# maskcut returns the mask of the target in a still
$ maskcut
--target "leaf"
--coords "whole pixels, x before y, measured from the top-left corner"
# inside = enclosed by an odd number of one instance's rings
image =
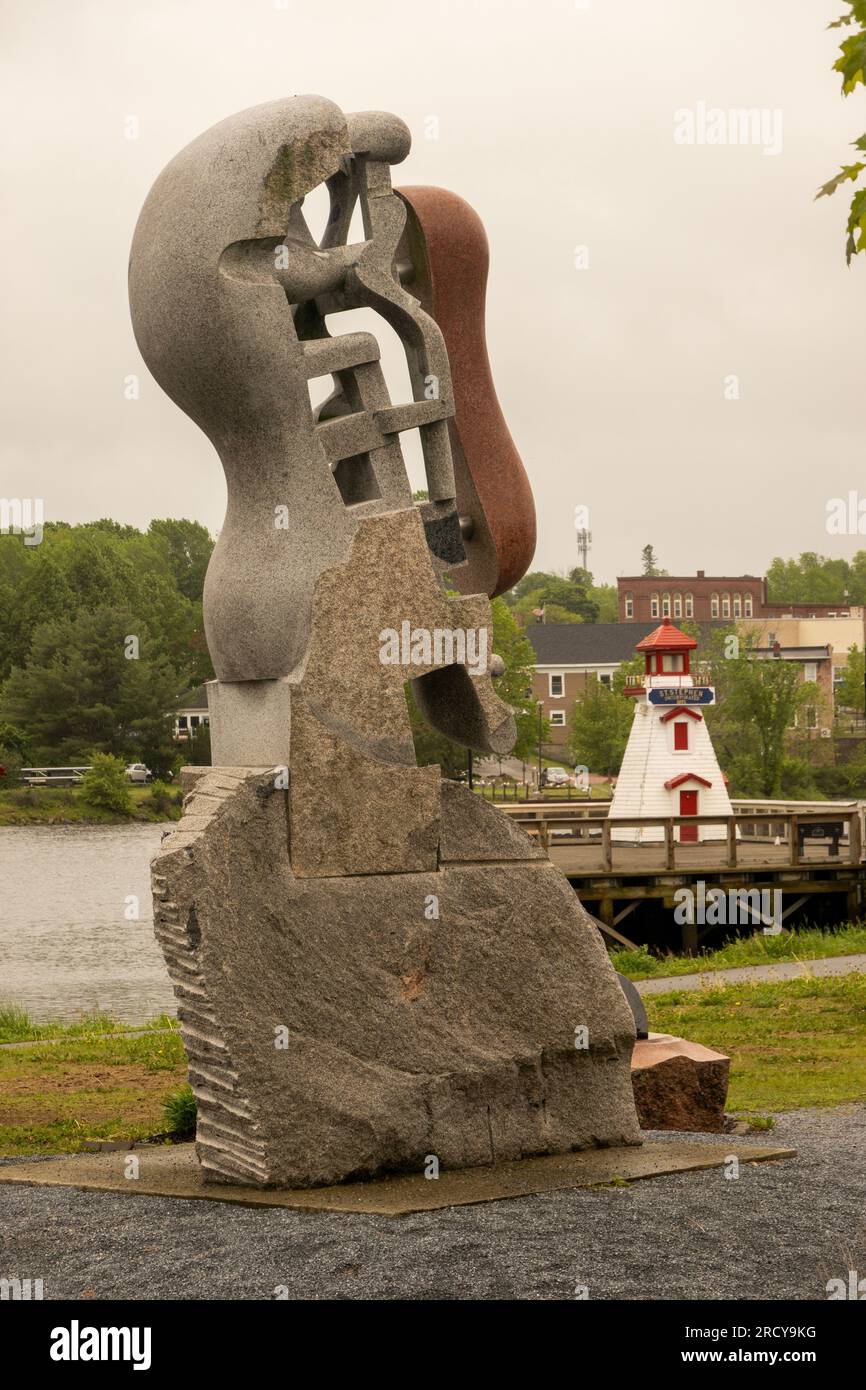
[[[843,182],[855,180],[861,171],[866,168],[866,164],[861,162],[851,165],[843,166],[839,174],[821,187],[815,197],[831,196]]]
[[[866,249],[866,189],[861,189],[854,196],[850,206],[847,226],[848,236],[846,244],[846,261],[849,265],[853,256]],[[859,233],[859,242],[855,238],[855,233]]]
[[[844,40],[840,46],[841,55],[833,65],[834,70],[840,72],[843,78],[842,89],[844,95],[848,95],[859,84],[866,84],[864,77],[864,68],[866,68],[866,32],[861,32]]]

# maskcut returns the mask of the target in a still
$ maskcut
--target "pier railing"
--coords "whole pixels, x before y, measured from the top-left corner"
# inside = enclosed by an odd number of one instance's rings
[[[704,861],[712,867],[737,868],[783,867],[858,866],[863,863],[863,840],[860,808],[855,804],[842,809],[737,813],[725,818],[717,815],[618,818],[610,821],[605,804],[557,807],[546,804],[502,806],[502,812],[515,820],[551,854],[551,850],[568,850],[568,869],[580,872],[582,858],[588,872],[639,871],[644,864],[649,869],[693,868]],[[656,830],[662,833],[649,840],[621,832]],[[702,837],[703,828],[723,828],[723,836]],[[685,839],[680,832],[685,826],[697,833]]]

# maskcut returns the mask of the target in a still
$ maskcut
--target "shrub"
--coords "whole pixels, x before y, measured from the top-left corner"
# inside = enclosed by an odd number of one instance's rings
[[[193,1091],[188,1082],[169,1094],[166,1098],[163,1109],[167,1131],[173,1134],[176,1138],[194,1137],[196,1131],[197,1105]]]
[[[94,754],[90,768],[84,775],[81,788],[81,799],[89,806],[122,814],[131,814],[133,809],[129,786],[122,760],[107,754]]]
[[[16,748],[0,743],[0,790],[14,789],[20,785],[20,771],[23,764],[22,756]]]
[[[178,790],[173,790],[164,782],[157,780],[152,785],[148,802],[149,808],[158,816],[167,817],[171,809],[179,805],[182,800],[182,793]]]

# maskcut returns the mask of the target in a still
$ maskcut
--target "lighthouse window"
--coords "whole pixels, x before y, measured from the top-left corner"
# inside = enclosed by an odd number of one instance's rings
[[[662,601],[662,617],[670,617],[671,613],[671,599],[669,593],[664,593]]]
[[[685,618],[691,618],[694,616],[694,602],[693,595],[690,593],[685,596]]]
[[[733,598],[733,617],[742,617],[741,608],[741,595],[735,594]]]
[[[713,593],[711,596],[711,618],[719,618],[719,597],[718,593]]]
[[[689,745],[689,726],[687,720],[682,720],[674,723],[674,747],[675,751],[688,751]]]
[[[655,618],[659,617],[659,597],[658,593],[653,593],[651,597],[651,617]]]
[[[678,593],[674,595],[674,616],[678,618],[682,616],[682,595]]]
[[[722,595],[722,617],[730,617],[731,613],[730,596],[728,593]]]
[[[679,673],[684,671],[684,659],[682,653],[664,653],[662,656],[662,672],[667,673]]]

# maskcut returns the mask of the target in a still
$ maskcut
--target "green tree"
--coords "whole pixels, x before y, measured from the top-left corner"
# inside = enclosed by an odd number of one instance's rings
[[[634,717],[634,702],[594,678],[588,681],[583,697],[574,702],[570,724],[569,749],[575,765],[586,766],[591,772],[610,776],[619,771]]]
[[[89,806],[122,814],[130,814],[133,808],[129,785],[125,773],[124,763],[121,759],[102,753],[95,753],[92,758],[90,767],[83,777],[80,794],[83,801]]]
[[[659,568],[656,555],[652,544],[647,544],[642,548],[641,555],[642,573],[646,576],[660,576],[667,573]]]
[[[44,622],[70,619],[105,606],[125,608],[133,615],[136,625],[144,625],[181,676],[185,687],[195,686],[213,675],[204,639],[200,589],[211,541],[205,530],[192,522],[155,521],[152,535],[105,519],[73,527],[59,523],[46,524],[41,546],[25,548],[17,536],[0,536],[0,682],[5,679],[13,668],[27,665],[34,631]]]
[[[717,707],[706,712],[720,762],[728,768],[730,780],[740,795],[774,797],[782,795],[787,760],[786,741],[798,710],[806,704],[817,704],[819,693],[815,682],[801,682],[799,665],[791,662],[758,656],[755,651],[758,639],[751,633],[723,632],[716,630],[702,653],[703,663],[710,666],[712,683],[716,689]]]
[[[130,612],[112,606],[39,625],[34,633],[29,663],[14,669],[0,692],[0,716],[27,731],[35,761],[60,764],[86,761],[90,750],[146,762],[160,773],[177,757],[172,738],[173,713],[182,683],[152,637]],[[130,635],[138,638],[138,659],[128,659]]]
[[[814,552],[803,552],[797,560],[775,557],[767,571],[768,596],[770,603],[843,603],[852,583],[852,566],[843,559],[829,559]],[[859,601],[851,597],[852,602]]]
[[[833,70],[841,74],[842,95],[847,98],[859,85],[866,85],[866,0],[852,0],[848,11],[830,24],[829,28],[851,28],[852,32],[840,42],[839,56],[833,66]],[[845,250],[846,261],[849,265],[854,255],[866,250],[866,187],[862,186],[853,193],[849,209]],[[815,197],[830,196],[845,182],[856,183],[866,165],[861,159],[842,166],[839,172],[819,189]],[[851,145],[861,154],[866,155],[866,134],[862,134]]]
[[[862,714],[864,710],[864,694],[866,692],[866,656],[855,644],[848,650],[848,662],[837,690],[836,699],[838,705]],[[0,741],[2,741],[2,730],[0,730]]]
[[[550,610],[564,611],[573,616],[565,621],[596,622],[598,617],[598,605],[590,596],[586,582],[575,582],[570,578],[557,575],[536,572],[521,579],[514,591],[513,609],[525,624],[532,621],[534,610],[544,608],[547,621],[552,621]],[[586,571],[575,571],[584,576]]]
[[[168,564],[178,589],[188,600],[201,603],[205,576],[214,544],[213,540],[206,528],[197,522],[186,519],[153,519],[146,534],[163,542],[166,548]]]

